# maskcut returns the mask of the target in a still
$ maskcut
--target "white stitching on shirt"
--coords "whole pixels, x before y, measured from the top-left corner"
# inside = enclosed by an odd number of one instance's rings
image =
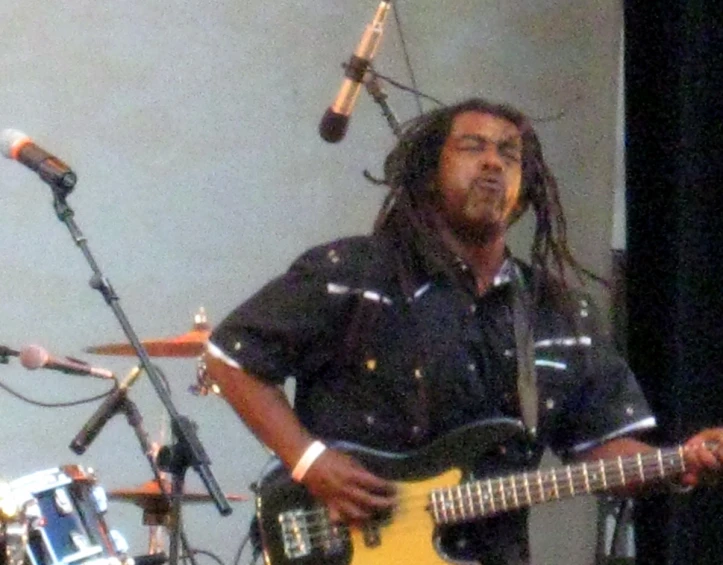
[[[240,364],[230,357],[222,350],[218,346],[213,343],[209,341],[206,345],[206,351],[212,356],[237,369],[240,369]]]
[[[534,345],[539,348],[547,348],[555,346],[571,347],[577,345],[585,346],[588,347],[592,345],[592,340],[590,336],[582,336],[578,337],[563,337],[536,341]]]
[[[375,302],[380,302],[386,305],[390,305],[394,303],[390,298],[377,291],[370,289],[366,290],[359,288],[352,288],[346,285],[342,285],[337,283],[329,282],[327,285],[327,292],[330,294],[335,294],[339,295],[346,294],[358,294],[362,296],[362,298]]]

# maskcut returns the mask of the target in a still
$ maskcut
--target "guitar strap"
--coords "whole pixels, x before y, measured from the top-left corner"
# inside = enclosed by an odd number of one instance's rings
[[[517,387],[523,421],[530,435],[534,437],[537,431],[538,417],[538,401],[532,320],[530,312],[531,306],[531,299],[519,267],[515,264],[515,273],[513,287],[513,319],[517,365]]]

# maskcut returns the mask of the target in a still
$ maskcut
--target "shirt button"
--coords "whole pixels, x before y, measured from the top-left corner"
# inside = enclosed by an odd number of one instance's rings
[[[632,406],[627,406],[625,410],[625,412],[628,416],[632,416],[634,414],[634,410]]]
[[[423,374],[421,370],[422,369],[416,368],[414,371],[414,377],[416,380],[420,380],[423,378]]]
[[[467,366],[468,370],[471,372],[475,372],[476,370],[476,364],[472,362],[470,362]]]
[[[373,358],[372,358],[365,360],[365,366],[368,371],[372,372],[376,370],[377,364],[377,360]]]
[[[470,314],[472,314],[476,313],[477,308],[476,304],[471,304],[468,309]]]
[[[421,427],[416,425],[412,427],[412,436],[414,437],[418,437],[421,433]]]
[[[370,414],[365,416],[365,420],[368,425],[371,426],[375,424],[375,417],[372,415]]]
[[[546,406],[548,410],[554,409],[555,403],[554,399],[550,398],[549,397],[546,401]]]

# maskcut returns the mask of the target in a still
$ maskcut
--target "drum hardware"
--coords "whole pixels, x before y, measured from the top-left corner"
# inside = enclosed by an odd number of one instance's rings
[[[189,332],[168,338],[160,338],[140,341],[150,357],[197,357],[202,354],[211,332],[205,310],[202,306],[194,317],[193,327]],[[85,352],[105,355],[135,356],[136,352],[132,345],[127,343],[111,343],[87,347]]]
[[[26,510],[33,499],[27,495],[21,498],[11,487],[7,482],[1,482],[0,487],[0,562],[6,565],[23,565],[25,561],[25,550],[27,546],[28,534],[28,523]]]
[[[160,338],[141,341],[151,357],[198,357],[196,376],[196,384],[189,386],[191,394],[205,396],[211,393],[220,395],[220,389],[215,383],[211,382],[208,376],[205,363],[201,357],[211,332],[205,310],[202,306],[194,317],[194,323],[191,331],[183,334],[168,338]],[[86,352],[104,355],[113,355],[130,356],[135,355],[135,351],[128,343],[113,343],[87,347]]]
[[[163,509],[166,502],[157,481],[151,480],[135,487],[111,490],[107,492],[107,499],[124,502],[132,502],[143,508],[158,508]],[[207,492],[198,492],[185,492],[180,495],[183,502],[194,503],[204,503],[213,501]],[[249,497],[241,494],[224,494],[229,501],[241,502],[249,500]],[[169,489],[171,485],[165,485],[165,490]]]
[[[218,395],[221,393],[220,388],[216,383],[212,381],[207,371],[207,366],[203,357],[199,357],[197,361],[196,374],[196,384],[190,386],[188,390],[195,395],[206,396],[210,393]]]
[[[158,540],[159,527],[166,528],[171,527],[171,508],[170,501],[162,492],[156,480],[151,480],[134,487],[111,490],[107,492],[108,500],[113,501],[133,503],[142,509],[142,523],[150,528],[148,554],[154,554],[163,551],[163,542]],[[182,503],[205,503],[212,502],[211,496],[204,492],[185,492],[180,495]],[[240,494],[226,494],[227,501],[240,502],[248,501],[250,497]],[[164,481],[164,490],[169,493],[170,489],[168,481]]]
[[[107,510],[107,500],[104,489],[98,484],[93,471],[76,465],[68,465],[31,474],[12,481],[10,486],[20,509],[11,527],[7,528],[8,549],[12,549],[16,557],[12,558],[7,550],[8,562],[29,565],[81,564],[86,565],[120,565],[128,560],[128,545],[121,533],[108,527],[104,517]],[[17,559],[21,552],[24,558]]]

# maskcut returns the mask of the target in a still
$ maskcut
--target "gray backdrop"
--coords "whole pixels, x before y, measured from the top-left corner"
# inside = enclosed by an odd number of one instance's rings
[[[195,312],[203,305],[213,324],[310,245],[341,236],[368,231],[384,193],[361,178],[364,168],[379,174],[383,157],[395,138],[366,91],[361,94],[346,139],[334,146],[321,141],[317,123],[341,84],[341,63],[349,57],[378,4],[375,0],[348,2],[149,0],[0,3],[0,128],[18,128],[73,166],[81,179],[69,200],[92,251],[120,297],[120,302],[141,339],[178,335],[190,329]],[[473,94],[514,103],[538,119],[548,161],[558,175],[568,213],[570,245],[588,266],[608,273],[615,177],[621,8],[616,1],[517,0],[396,1],[419,88],[448,103]],[[17,163],[3,160],[0,171],[4,220],[0,225],[3,265],[0,343],[16,348],[36,342],[56,354],[82,357],[124,376],[134,364],[133,358],[92,356],[82,351],[90,345],[124,340],[119,324],[98,293],[89,288],[90,268],[52,209],[50,190],[37,176]],[[112,420],[82,458],[72,454],[67,445],[99,403],[69,408],[39,408],[5,393],[0,394],[2,461],[0,476],[7,481],[68,462],[95,468],[106,490],[136,486],[151,477],[133,432],[121,416]],[[195,382],[195,359],[156,359],[168,377],[178,410],[196,421],[217,478],[225,492],[246,493],[268,455],[219,398],[192,396],[186,389]],[[533,535],[538,563],[591,563],[595,538],[595,506],[589,500],[546,507],[535,512]],[[216,553],[229,565],[248,524],[252,503],[234,504],[234,515],[222,519],[211,504],[185,508],[189,539],[193,545]],[[68,401],[103,392],[105,382],[41,370],[29,372],[15,360],[0,369],[0,382],[40,402]],[[375,63],[378,70],[409,85],[397,22],[391,14]],[[130,541],[133,554],[146,553],[147,535],[137,506],[113,501],[107,520]],[[160,439],[164,412],[145,375],[131,392],[154,439]],[[384,86],[399,120],[413,117],[418,109],[412,96]],[[514,235],[514,249],[524,250],[529,238],[529,222]],[[188,489],[200,489],[196,475],[189,473]]]

